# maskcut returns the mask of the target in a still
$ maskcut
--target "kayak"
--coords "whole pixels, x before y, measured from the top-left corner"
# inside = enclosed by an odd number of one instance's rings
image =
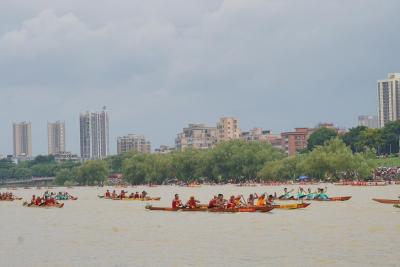
[[[371,199],[373,200],[380,203],[387,204],[400,204],[400,200],[383,199],[378,199],[374,198],[375,199]]]
[[[23,206],[34,208],[63,208],[64,204],[65,203],[60,203],[49,205],[36,205],[29,203],[25,202],[24,201]]]
[[[284,204],[274,205],[272,206],[276,209],[296,209],[305,208],[309,206],[311,204],[309,203],[296,203],[292,204]]]

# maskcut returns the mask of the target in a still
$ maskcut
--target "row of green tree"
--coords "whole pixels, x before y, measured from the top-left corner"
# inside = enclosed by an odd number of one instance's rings
[[[122,173],[126,182],[133,184],[153,183],[158,184],[175,180],[189,182],[206,180],[212,182],[243,182],[251,180],[281,180],[294,179],[302,175],[320,179],[361,178],[370,178],[375,165],[376,154],[383,154],[398,153],[399,149],[400,121],[396,121],[387,124],[383,129],[371,129],[364,127],[353,128],[343,135],[338,136],[335,130],[320,128],[310,136],[307,149],[295,157],[288,157],[281,151],[266,143],[260,142],[246,142],[237,140],[222,143],[211,149],[204,150],[188,149],[167,154],[145,154],[130,152],[124,154],[111,156],[104,160],[88,161],[83,164],[70,162],[57,163],[52,156],[38,156],[33,160],[15,164],[7,159],[0,160],[0,179],[56,176],[56,184],[96,184],[104,182],[111,173]]]
[[[375,151],[377,155],[387,155],[399,153],[400,122],[400,120],[398,120],[386,124],[383,128],[374,129],[363,126],[359,126],[351,129],[340,137],[346,145],[350,147],[353,152]],[[337,132],[335,130],[326,128],[320,128],[311,135],[308,141],[307,151],[311,151],[314,147],[322,145],[329,140],[338,136]]]

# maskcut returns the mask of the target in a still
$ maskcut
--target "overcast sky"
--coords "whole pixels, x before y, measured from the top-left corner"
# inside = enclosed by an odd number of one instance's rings
[[[107,106],[110,118],[110,140],[112,152],[116,152],[116,137],[130,133],[145,134],[152,142],[153,148],[161,144],[173,145],[176,134],[189,123],[215,124],[220,116],[238,116],[243,130],[258,126],[277,133],[297,127],[312,126],[322,121],[332,122],[340,126],[351,127],[356,125],[358,114],[377,114],[376,80],[385,78],[388,72],[400,72],[399,48],[400,44],[400,0],[323,1],[319,0],[225,0],[167,0],[68,0],[62,1],[46,0],[0,0],[0,154],[12,154],[12,121],[32,121],[34,155],[47,152],[47,121],[66,120],[67,150],[79,153],[79,113],[88,110],[101,110],[102,106]]]

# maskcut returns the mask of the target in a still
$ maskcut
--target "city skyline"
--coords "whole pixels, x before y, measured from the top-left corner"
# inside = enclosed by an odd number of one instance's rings
[[[240,118],[243,131],[258,127],[270,129],[273,133],[291,131],[297,127],[312,127],[321,121],[329,121],[343,127],[356,126],[359,114],[377,115],[377,102],[376,81],[400,70],[396,52],[400,44],[400,37],[388,32],[396,32],[400,20],[396,12],[400,6],[398,1],[351,1],[310,2],[284,1],[158,1],[151,3],[132,0],[121,6],[104,2],[106,12],[99,12],[89,4],[84,5],[76,1],[61,3],[47,0],[30,2],[15,0],[0,3],[0,67],[1,71],[0,88],[0,154],[13,154],[11,126],[14,121],[30,121],[32,125],[33,154],[47,154],[46,121],[65,120],[67,130],[68,150],[79,154],[79,111],[96,109],[105,104],[110,112],[110,153],[116,154],[116,138],[131,133],[144,134],[155,148],[162,144],[173,145],[176,134],[188,123],[214,124],[217,117],[232,116]]]

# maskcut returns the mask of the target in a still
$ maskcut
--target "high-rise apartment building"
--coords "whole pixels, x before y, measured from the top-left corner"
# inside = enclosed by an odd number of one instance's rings
[[[400,73],[389,73],[387,79],[383,80],[378,80],[377,84],[379,112],[378,111],[379,123],[379,127],[384,127],[386,123],[390,121],[394,121],[400,118]]]
[[[31,123],[29,122],[22,122],[20,123],[13,123],[13,143],[14,157],[32,157],[32,146],[31,127]]]
[[[101,159],[107,157],[109,154],[109,118],[105,106],[101,112],[89,112],[89,111],[80,114],[80,146],[81,156],[82,160],[95,159]]]
[[[379,128],[379,123],[378,116],[365,115],[361,115],[359,116],[358,117],[358,126],[364,126],[370,128]]]
[[[232,140],[240,138],[241,132],[239,125],[239,121],[237,118],[231,117],[222,117],[224,118],[220,118],[220,120],[218,124],[217,125],[218,136],[217,137],[219,142]]]
[[[306,148],[307,148],[308,140],[313,130],[314,129],[306,128],[295,128],[295,132],[285,132],[281,133],[281,137],[282,150],[284,151],[290,156],[296,155],[298,152]]]
[[[65,152],[65,122],[56,121],[55,123],[48,122],[48,153],[49,155],[53,155],[58,154],[62,152]]]
[[[121,154],[130,151],[136,151],[142,153],[151,153],[151,144],[150,142],[146,140],[145,136],[141,135],[129,134],[129,135],[117,138],[117,150],[118,154]]]
[[[213,147],[217,142],[217,127],[209,127],[202,124],[189,124],[189,127],[183,128],[183,132],[178,134],[175,140],[176,150],[183,150],[187,148],[205,149]]]

